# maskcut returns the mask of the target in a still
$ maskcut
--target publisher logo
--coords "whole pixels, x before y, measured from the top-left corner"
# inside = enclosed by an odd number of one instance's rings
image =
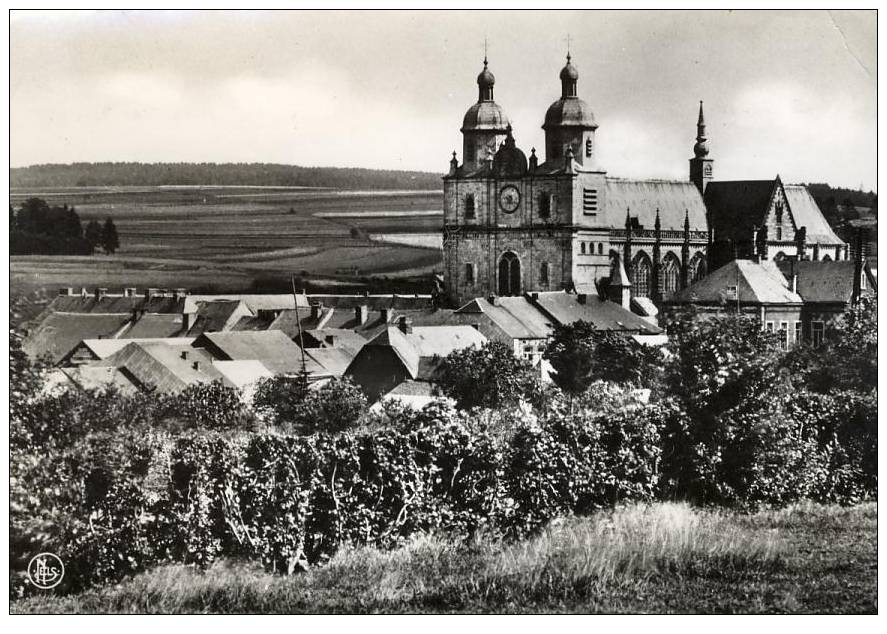
[[[62,581],[64,574],[64,566],[60,558],[52,553],[41,553],[32,558],[28,565],[27,574],[32,584],[38,588],[46,590],[55,587]]]

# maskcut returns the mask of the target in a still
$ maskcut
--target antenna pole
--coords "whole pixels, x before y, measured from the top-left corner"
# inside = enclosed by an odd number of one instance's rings
[[[303,388],[307,390],[308,378],[305,355],[304,346],[300,316],[298,310],[298,302],[295,284],[295,278],[294,274],[291,274],[291,283],[294,302],[294,310],[298,328],[299,344],[301,355],[301,376],[303,384]]]

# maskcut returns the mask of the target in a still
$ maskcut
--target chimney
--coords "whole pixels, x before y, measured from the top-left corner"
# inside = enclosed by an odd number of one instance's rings
[[[355,320],[358,325],[363,325],[367,322],[368,318],[368,307],[366,304],[355,307]]]
[[[136,288],[131,287],[128,287],[124,288],[124,296],[127,297],[134,297],[136,294]]]
[[[181,353],[181,359],[184,360],[188,360],[189,356],[189,351],[187,350],[183,350]]]
[[[534,292],[530,293],[530,298],[534,301],[538,301],[539,297],[539,296],[538,292]]]
[[[412,321],[405,316],[400,316],[398,320],[398,327],[403,334],[412,334]]]
[[[388,323],[391,318],[392,314],[391,308],[386,307],[380,308],[380,316],[383,323]]]
[[[496,306],[498,305],[498,299],[496,295],[492,294],[487,297],[488,301],[491,305]]]
[[[201,366],[200,361],[194,361],[192,365],[192,366],[195,371],[199,371],[201,370]]]
[[[820,257],[820,246],[818,243],[814,243],[813,248],[813,254],[812,259],[815,261],[819,261]]]
[[[70,296],[74,295],[74,292],[72,287],[65,287],[67,288],[63,288],[59,289],[59,295],[62,296]]]
[[[178,288],[174,289],[173,294],[174,299],[179,299],[184,297],[187,293],[186,289],[184,288]]]
[[[336,339],[335,335],[326,335],[325,337],[325,341],[330,347],[334,347]]]
[[[323,308],[323,304],[320,302],[311,302],[311,318],[315,320],[320,319],[322,312]]]
[[[146,288],[145,293],[145,299],[146,301],[150,300],[157,294],[158,290],[157,288]]]
[[[579,293],[581,294],[577,294],[577,299],[579,304],[584,305],[587,303],[587,295],[584,293]]]
[[[189,331],[193,325],[193,321],[195,316],[193,313],[182,313],[182,327],[185,332]]]
[[[107,288],[97,288],[95,294],[96,300],[99,301],[103,299],[106,295],[108,290]]]
[[[480,326],[482,325],[478,322],[475,322],[470,325],[475,329],[475,330],[480,331]]]
[[[793,293],[797,293],[797,282],[798,278],[797,267],[796,263],[797,257],[790,259],[790,265],[791,290]]]

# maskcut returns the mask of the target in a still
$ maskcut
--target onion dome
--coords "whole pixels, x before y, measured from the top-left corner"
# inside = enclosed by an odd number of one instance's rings
[[[592,129],[598,128],[593,113],[587,103],[577,97],[577,91],[578,71],[571,63],[569,54],[567,57],[567,63],[560,73],[560,77],[562,85],[562,97],[550,106],[546,113],[543,129],[562,127],[578,127]]]
[[[500,106],[493,101],[493,89],[495,78],[488,68],[487,61],[485,57],[483,70],[478,76],[477,81],[479,89],[478,102],[471,106],[466,113],[463,119],[462,131],[479,130],[493,131],[504,133],[506,128],[509,124],[509,120]]]
[[[493,159],[492,169],[494,176],[499,177],[519,178],[525,176],[528,170],[528,165],[526,156],[516,145],[512,133],[512,129],[509,124],[506,129],[506,139],[496,153]]]

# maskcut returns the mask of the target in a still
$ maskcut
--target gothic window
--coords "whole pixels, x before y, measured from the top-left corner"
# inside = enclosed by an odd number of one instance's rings
[[[650,259],[644,252],[641,252],[635,257],[632,268],[632,284],[636,296],[641,297],[649,297],[651,290],[651,277],[652,267]]]
[[[475,265],[472,263],[465,263],[465,284],[475,284]]]
[[[598,255],[602,255],[603,253],[603,243],[598,243]]]
[[[500,296],[515,296],[520,294],[521,280],[520,263],[517,256],[512,252],[506,252],[500,258],[498,270],[498,288]]]
[[[706,264],[705,259],[701,253],[697,253],[690,261],[688,267],[688,284],[691,284],[703,278],[706,273]]]
[[[776,228],[776,240],[780,242],[783,238],[783,230],[781,226]]]
[[[586,244],[585,242],[581,242],[580,245],[580,251],[582,255],[586,254]]]
[[[596,215],[598,208],[598,203],[597,190],[595,189],[584,188],[583,193],[583,212],[587,215]]]
[[[774,257],[774,261],[779,262],[785,260],[786,256],[784,252],[782,251],[778,251]]]
[[[784,208],[782,200],[777,200],[775,204],[775,208],[776,224],[782,224],[783,212]],[[781,233],[781,230],[778,232]]]
[[[592,155],[593,146],[593,142],[591,138],[587,138],[589,139],[586,139],[585,148],[585,156],[587,157],[591,157]]]
[[[546,287],[549,285],[549,262],[542,262],[540,268],[540,284]]]
[[[539,197],[539,214],[540,218],[549,218],[551,214],[551,197],[548,193],[543,191]]]
[[[475,199],[473,194],[468,194],[465,198],[465,219],[475,219]]]
[[[661,269],[661,282],[660,286],[663,296],[667,297],[679,289],[680,271],[680,265],[677,258],[674,254],[670,253],[664,258]]]
[[[833,259],[828,255],[824,255],[822,259],[823,262],[830,261]]]

